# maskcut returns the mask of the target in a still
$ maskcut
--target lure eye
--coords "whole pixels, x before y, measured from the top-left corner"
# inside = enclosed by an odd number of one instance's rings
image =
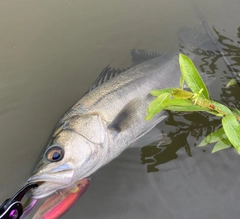
[[[52,146],[45,152],[45,156],[48,161],[55,162],[60,161],[64,156],[64,152],[63,148],[62,148],[59,146]]]

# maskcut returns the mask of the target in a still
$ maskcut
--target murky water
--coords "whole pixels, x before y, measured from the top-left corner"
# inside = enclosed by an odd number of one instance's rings
[[[131,64],[130,50],[134,48],[166,53],[176,49],[178,45],[177,29],[184,26],[197,27],[201,26],[201,22],[191,2],[186,0],[178,1],[156,0],[142,1],[137,0],[127,1],[111,0],[93,1],[61,0],[35,1],[1,0],[0,5],[0,133],[1,140],[0,155],[0,202],[9,197],[25,183],[54,125],[64,112],[82,96],[104,67],[108,65],[118,68],[124,68]],[[213,117],[203,114],[171,114],[168,119],[159,126],[172,138],[172,143],[166,147],[149,146],[127,150],[118,158],[97,172],[94,180],[85,194],[78,202],[63,218],[84,218],[88,219],[111,218],[117,219],[134,218],[143,219],[147,218],[180,219],[197,218],[216,219],[224,218],[238,219],[240,214],[239,203],[240,192],[239,185],[240,177],[238,173],[240,161],[239,156],[232,150],[227,150],[211,155],[211,146],[202,149],[195,147],[204,136],[219,125],[219,121]],[[232,46],[239,46],[239,15],[240,5],[238,1],[217,0],[209,2],[210,1],[196,1],[215,37],[229,44],[225,46],[236,69],[240,68],[239,51]],[[231,76],[223,61],[200,56],[197,65],[201,67],[205,62],[204,70],[210,73],[215,70],[216,79],[210,87],[212,98],[239,108],[239,86],[227,90],[223,88]],[[213,26],[217,32],[213,31]]]

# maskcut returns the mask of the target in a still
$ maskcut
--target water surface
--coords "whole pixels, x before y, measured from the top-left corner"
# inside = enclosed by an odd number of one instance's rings
[[[0,4],[0,132],[1,139],[0,156],[0,189],[0,202],[9,197],[25,183],[54,125],[64,112],[78,100],[91,85],[102,69],[109,64],[116,68],[125,68],[131,64],[130,49],[143,49],[150,51],[168,53],[178,48],[177,30],[181,27],[201,28],[201,22],[190,1],[155,0],[145,1],[134,0],[130,1],[109,0],[95,1],[60,0],[22,1],[14,0],[10,1],[2,0]],[[159,126],[171,137],[172,143],[166,147],[149,146],[127,150],[119,157],[97,172],[94,180],[88,190],[78,202],[63,218],[83,218],[87,219],[112,218],[116,219],[135,218],[139,219],[152,218],[174,219],[199,218],[213,219],[239,218],[240,212],[238,202],[240,193],[238,167],[240,163],[239,156],[232,150],[227,150],[211,155],[211,146],[201,149],[195,147],[205,135],[218,127],[219,121],[205,114],[170,114],[168,119]],[[240,65],[238,48],[239,44],[239,13],[240,5],[238,1],[215,0],[210,1],[196,1],[209,26],[217,39],[224,40],[233,65],[238,70]],[[231,75],[223,60],[200,56],[195,62],[200,69],[204,62],[204,70],[217,76],[210,88],[211,95],[214,99],[239,108],[239,88],[235,87],[228,90],[224,88]],[[213,26],[218,33],[213,31]],[[237,50],[231,46],[237,46]]]

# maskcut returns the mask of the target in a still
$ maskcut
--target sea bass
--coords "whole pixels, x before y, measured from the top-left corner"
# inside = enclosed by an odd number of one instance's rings
[[[153,90],[179,86],[179,80],[181,75],[179,70],[178,57],[179,51],[166,55],[133,50],[132,55],[133,63],[132,67],[122,71],[117,71],[108,67],[104,69],[97,80],[89,90],[60,120],[56,126],[52,135],[47,145],[33,174],[27,181],[30,182],[39,183],[38,187],[32,191],[32,196],[37,199],[45,197],[59,190],[68,188],[73,189],[76,183],[80,180],[90,176],[100,168],[115,158],[148,132],[161,121],[165,118],[164,113],[157,114],[151,121],[145,121],[146,109],[153,98],[149,93]],[[205,35],[199,33],[192,29],[185,28],[179,31],[179,38],[183,47],[193,50],[208,44],[208,40]]]

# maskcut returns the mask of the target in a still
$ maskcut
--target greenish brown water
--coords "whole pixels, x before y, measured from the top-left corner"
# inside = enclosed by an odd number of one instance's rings
[[[0,4],[0,132],[1,139],[0,156],[0,202],[9,197],[25,183],[53,127],[62,114],[80,98],[91,85],[102,69],[108,65],[118,68],[123,68],[131,65],[130,49],[144,49],[148,51],[167,53],[178,48],[177,30],[181,27],[200,27],[201,23],[190,1],[157,0],[143,1],[136,0],[128,1],[111,0],[93,1],[62,0],[20,1],[14,0],[10,1],[2,0]],[[63,218],[108,219],[144,218],[183,219],[222,219],[238,219],[240,214],[238,201],[240,196],[238,167],[240,163],[239,156],[231,149],[211,155],[211,146],[201,149],[195,147],[204,136],[219,125],[219,121],[212,117],[204,114],[176,114],[170,113],[168,119],[159,126],[172,138],[172,144],[163,147],[149,146],[137,149],[129,149],[118,158],[97,172],[94,180],[85,194],[78,202]],[[239,13],[240,5],[238,1],[215,0],[210,1],[196,1],[217,40],[223,41],[232,64],[237,71],[240,67],[239,48]],[[211,94],[214,99],[239,108],[239,87],[234,87],[228,90],[224,88],[231,75],[222,60],[209,56],[200,56],[196,64],[209,73],[214,71],[217,78],[210,87]],[[214,33],[212,26],[220,33]]]

